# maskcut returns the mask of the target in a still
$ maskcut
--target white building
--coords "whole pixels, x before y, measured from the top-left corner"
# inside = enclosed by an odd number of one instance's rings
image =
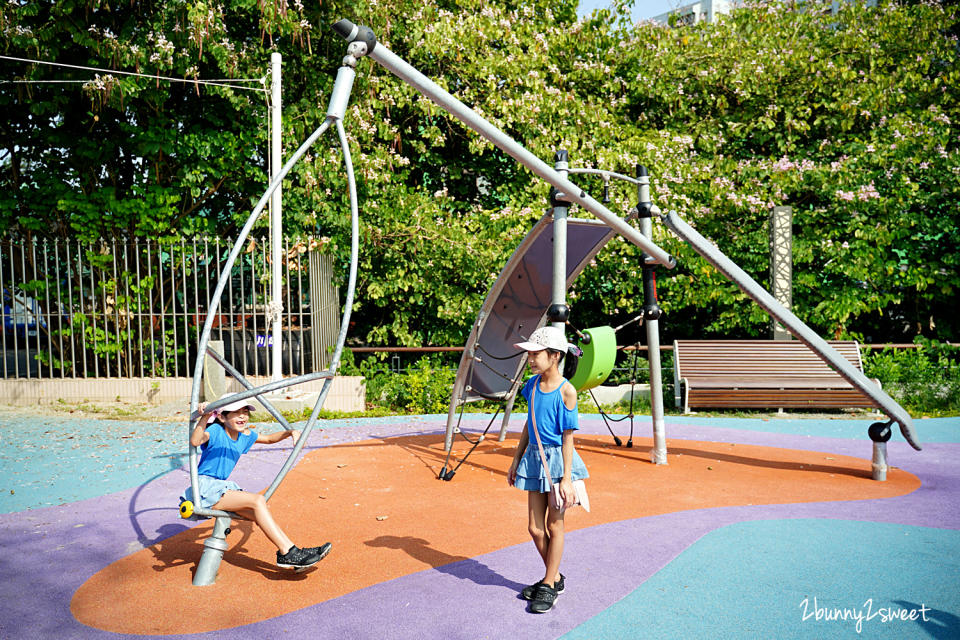
[[[701,22],[713,22],[718,14],[724,14],[729,12],[733,4],[730,0],[701,0],[677,8],[669,12],[653,17],[653,21],[664,24],[669,24],[670,16],[674,16],[676,26],[697,24]]]
[[[697,24],[703,22],[712,23],[718,15],[729,13],[735,4],[736,0],[701,0],[697,2],[690,3],[654,17],[650,20],[663,24],[669,24],[671,16],[676,16],[673,23],[677,26]],[[841,0],[831,0],[831,12],[835,14],[839,11]],[[868,7],[876,7],[876,0],[867,0],[863,3]],[[799,4],[803,4],[802,0]]]

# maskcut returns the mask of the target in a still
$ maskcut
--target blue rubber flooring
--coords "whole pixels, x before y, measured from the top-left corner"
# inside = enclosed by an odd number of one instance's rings
[[[698,638],[706,625],[711,629],[710,638],[764,638],[793,639],[858,637],[897,640],[908,638],[956,638],[960,630],[960,531],[882,523],[816,519],[744,521],[708,533],[624,599],[566,635],[565,640],[642,637],[652,639]],[[953,550],[945,559],[943,549]]]

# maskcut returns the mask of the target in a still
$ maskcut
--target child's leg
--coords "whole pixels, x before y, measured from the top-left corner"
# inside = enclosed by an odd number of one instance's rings
[[[544,557],[545,569],[545,576],[543,581],[551,585],[555,584],[560,578],[559,569],[564,549],[565,533],[564,512],[558,510],[553,505],[549,505],[546,515],[546,526],[548,537],[548,543],[547,552]]]
[[[560,560],[563,550],[563,514],[552,507],[548,507],[548,494],[530,491],[528,495],[528,529],[535,545],[542,558],[546,569],[544,582],[552,585],[560,578],[559,571]],[[559,535],[557,531],[556,518],[559,518]]]
[[[549,544],[545,523],[546,500],[547,495],[532,491],[528,491],[528,530],[537,549],[545,563]]]
[[[246,517],[250,517],[255,521],[265,534],[277,547],[281,553],[285,553],[293,546],[292,542],[281,529],[274,519],[268,507],[263,495],[256,493],[250,493],[242,491],[226,491],[213,508],[227,511],[238,512]]]

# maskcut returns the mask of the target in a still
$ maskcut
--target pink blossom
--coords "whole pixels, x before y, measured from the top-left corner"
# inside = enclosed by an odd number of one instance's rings
[[[857,192],[857,198],[862,201],[866,201],[872,199],[879,198],[880,195],[872,182],[871,183],[860,187]]]
[[[784,156],[772,165],[772,169],[776,171],[788,171],[796,168],[796,164],[794,163],[785,156]]]

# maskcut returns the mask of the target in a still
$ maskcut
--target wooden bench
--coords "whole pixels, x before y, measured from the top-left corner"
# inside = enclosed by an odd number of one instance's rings
[[[677,407],[689,412],[691,407],[714,408],[836,408],[874,407],[875,403],[836,372],[805,344],[795,340],[674,340],[675,395]],[[857,341],[827,341],[861,373],[863,368]]]

